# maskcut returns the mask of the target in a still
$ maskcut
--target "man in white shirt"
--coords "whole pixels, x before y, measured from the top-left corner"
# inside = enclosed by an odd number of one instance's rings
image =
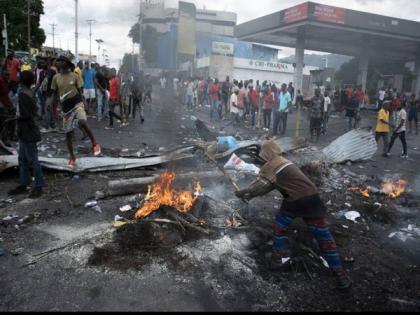
[[[166,87],[167,80],[166,79],[163,75],[160,79],[161,88],[163,91]]]
[[[397,126],[392,136],[390,145],[386,156],[388,157],[391,155],[390,153],[394,144],[396,139],[399,137],[403,146],[403,153],[400,158],[408,159],[407,145],[406,138],[406,131],[407,113],[405,110],[405,104],[403,101],[399,107],[399,110],[397,114],[397,120],[396,126]]]
[[[229,104],[230,106],[230,112],[232,117],[231,117],[235,125],[240,123],[240,109],[237,107],[239,90],[238,87],[234,86],[233,91],[233,92],[231,95]]]
[[[331,110],[331,104],[332,102],[328,92],[326,91],[324,94],[324,108],[323,127],[322,132],[324,135],[327,131],[327,127]]]
[[[380,110],[382,108],[386,93],[386,92],[383,87],[379,90],[378,95],[378,103],[379,107],[378,110]]]
[[[187,84],[186,92],[187,104],[187,109],[189,110],[193,110],[193,106],[194,90],[194,84],[190,79]]]
[[[176,96],[180,95],[178,93],[178,87],[179,79],[176,77],[174,77],[173,82],[173,88],[175,96]]]

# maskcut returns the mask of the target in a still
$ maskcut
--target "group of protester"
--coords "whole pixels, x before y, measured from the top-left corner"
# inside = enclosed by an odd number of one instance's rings
[[[408,159],[408,148],[406,139],[407,125],[409,125],[409,134],[413,133],[413,128],[418,136],[418,113],[420,106],[420,101],[414,93],[409,98],[400,96],[396,91],[391,92],[391,91],[386,92],[382,88],[379,92],[380,98],[380,106],[377,119],[376,132],[376,139],[378,143],[382,138],[383,142],[383,157],[391,157],[391,151],[397,138],[399,138],[402,144],[403,149],[401,158]],[[388,139],[391,134],[391,140]]]
[[[77,161],[73,150],[74,130],[81,129],[84,139],[90,139],[92,146],[92,151],[95,156],[101,155],[101,149],[87,123],[87,113],[95,111],[98,121],[109,117],[109,126],[105,129],[112,129],[115,117],[123,123],[131,112],[135,118],[136,107],[141,107],[144,90],[151,100],[151,80],[139,74],[121,84],[121,79],[117,76],[116,69],[108,69],[95,64],[81,62],[76,66],[65,56],[60,56],[56,58],[38,58],[35,69],[29,68],[24,69],[21,62],[15,57],[14,52],[10,51],[6,59],[1,65],[0,86],[0,118],[1,140],[4,146],[10,146],[11,141],[19,141],[19,161],[20,175],[19,186],[9,192],[12,196],[26,193],[30,185],[30,169],[32,169],[35,180],[29,195],[30,199],[41,197],[44,183],[41,167],[39,163],[37,145],[43,133],[61,130],[66,136],[66,142],[69,154],[69,167],[76,168]],[[57,124],[60,114],[63,120],[62,127],[57,130]],[[116,114],[115,109],[119,105],[124,117]],[[141,122],[144,122],[143,110],[140,111]],[[128,107],[127,111],[123,110]]]
[[[48,60],[39,60],[36,69],[21,70],[19,61],[15,58],[14,53],[10,52],[2,68],[2,82],[10,78],[7,89],[3,86],[1,90],[1,107],[5,118],[2,122],[2,140],[11,141],[15,140],[19,141],[19,161],[20,175],[19,186],[9,192],[9,195],[19,195],[25,193],[30,185],[30,169],[32,169],[35,180],[29,198],[37,198],[41,196],[44,184],[42,172],[38,157],[37,143],[41,140],[41,132],[38,121],[42,120],[45,124],[43,129],[44,133],[48,127],[56,128],[57,108],[60,104],[63,120],[63,131],[66,135],[67,148],[70,156],[68,166],[76,167],[76,158],[74,154],[73,145],[74,130],[80,128],[91,141],[93,154],[97,157],[101,152],[101,148],[87,124],[87,120],[83,95],[83,81],[81,75],[74,72],[76,68],[70,60],[64,56]],[[13,135],[15,132],[15,123],[17,123],[16,138],[6,138],[10,130]],[[17,104],[13,103],[11,99],[15,97],[18,93]],[[11,72],[10,64],[14,64]]]
[[[234,125],[248,125],[254,129],[259,126],[266,131],[270,131],[274,135],[285,135],[289,115],[297,108],[307,109],[310,122],[310,132],[312,137],[318,141],[320,135],[326,133],[330,114],[333,108],[333,102],[328,91],[321,93],[320,89],[316,90],[315,95],[310,102],[305,102],[300,90],[295,93],[293,83],[278,85],[265,81],[261,84],[252,80],[243,81],[231,80],[228,76],[222,84],[218,79],[186,79],[181,82],[181,103],[185,103],[189,111],[196,106],[210,105],[210,121],[231,120]],[[177,92],[180,87],[176,86]]]

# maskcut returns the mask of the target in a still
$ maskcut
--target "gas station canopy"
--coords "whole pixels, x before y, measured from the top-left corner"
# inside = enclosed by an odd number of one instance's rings
[[[298,37],[304,38],[304,49],[338,54],[350,56],[359,56],[363,55],[369,58],[405,61],[417,61],[420,54],[420,22],[411,21],[373,14],[309,2],[305,2],[294,7],[281,11],[238,25],[235,30],[235,36],[242,40],[265,44],[296,48]]]

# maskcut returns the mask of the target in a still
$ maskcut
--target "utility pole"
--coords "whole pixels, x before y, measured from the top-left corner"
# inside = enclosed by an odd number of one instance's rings
[[[57,26],[58,25],[54,23],[49,25],[53,26],[52,27],[52,33],[53,41],[53,45],[54,55],[55,53],[55,30]]]
[[[139,61],[140,65],[139,66],[140,70],[143,70],[143,53],[142,55],[143,47],[143,42],[142,44],[143,36],[143,24],[142,5],[142,0],[139,0]]]
[[[5,57],[7,57],[8,45],[8,38],[7,25],[7,21],[6,14],[3,14],[3,19],[4,25],[3,34],[2,34],[4,39],[5,51]]]
[[[90,44],[89,59],[91,62],[92,58],[92,24],[96,22],[94,19],[91,19],[86,21],[89,25],[89,34]]]
[[[101,44],[102,44],[105,42],[101,39],[96,39],[95,41],[97,42],[98,46],[98,50],[97,63],[100,64],[100,56]]]
[[[78,0],[75,0],[75,58],[77,63],[78,61],[78,34],[79,36],[78,31]]]
[[[32,0],[27,0],[27,19],[28,37],[28,47],[29,59],[31,59],[31,24],[30,26],[31,21],[30,17],[31,13],[30,6],[30,1]]]

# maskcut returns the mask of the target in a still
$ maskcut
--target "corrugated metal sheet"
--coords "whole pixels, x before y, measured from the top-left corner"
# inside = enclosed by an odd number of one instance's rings
[[[371,159],[378,150],[378,146],[373,133],[367,130],[360,129],[358,130],[353,130],[342,136],[336,140],[327,147],[322,151],[326,158],[328,162],[333,163],[342,163],[347,161],[351,161],[355,162],[360,161],[365,161]]]
[[[161,156],[146,157],[138,159],[112,158],[105,157],[103,158],[81,158],[77,160],[77,167],[74,169],[68,166],[68,160],[60,158],[48,158],[40,157],[39,160],[42,167],[47,169],[77,173],[89,172],[92,173],[110,171],[115,171],[132,169],[136,169],[144,167],[156,166],[170,162],[191,158],[193,157],[192,151],[195,147],[187,147],[178,149]],[[8,156],[0,156],[0,173],[4,170],[18,166],[18,156],[12,155]]]

